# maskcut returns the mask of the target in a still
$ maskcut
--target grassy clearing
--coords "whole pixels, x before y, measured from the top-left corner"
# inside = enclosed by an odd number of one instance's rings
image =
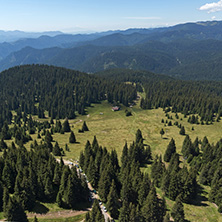
[[[83,116],[79,116],[74,120],[70,120],[70,125],[75,134],[78,143],[74,144],[68,144],[70,133],[60,134],[57,133],[53,135],[54,140],[58,141],[60,146],[64,148],[67,142],[71,152],[66,152],[64,159],[71,160],[78,159],[81,150],[83,150],[87,140],[92,141],[94,136],[96,136],[100,145],[107,148],[109,151],[115,148],[120,158],[125,141],[129,144],[134,141],[137,129],[141,130],[145,140],[144,143],[150,145],[153,153],[153,156],[157,154],[164,154],[166,148],[169,143],[171,138],[175,139],[177,150],[180,153],[185,136],[181,136],[179,133],[180,129],[176,126],[165,126],[161,121],[162,119],[167,120],[162,109],[148,110],[143,110],[137,105],[132,108],[126,108],[132,112],[132,116],[128,117],[125,116],[125,106],[119,112],[113,112],[111,109],[111,105],[106,102],[102,102],[101,104],[94,104],[86,110],[88,115]],[[193,222],[203,221],[216,222],[222,221],[221,214],[218,213],[215,205],[207,201],[208,188],[204,186],[204,196],[199,198],[201,199],[192,205],[185,204],[185,209],[186,219]],[[169,115],[173,117],[172,124],[177,121],[185,127],[186,132],[191,138],[193,140],[197,137],[202,140],[205,135],[211,143],[216,143],[221,138],[222,126],[222,122],[216,122],[212,125],[192,125],[187,122],[187,118],[184,119],[182,114],[179,114],[179,120],[175,119],[175,114],[169,113]],[[90,131],[83,133],[78,133],[78,129],[81,129],[83,122],[85,120]],[[171,208],[174,202],[166,198],[168,207]],[[160,131],[162,127],[166,132],[161,139]],[[150,166],[141,170],[150,173]],[[31,137],[39,142],[41,141],[38,139],[36,134]],[[30,147],[30,141],[25,147]],[[41,221],[52,221],[51,219],[49,220],[38,220]],[[159,195],[163,194],[158,190]],[[193,126],[195,130],[191,130]],[[46,206],[51,209],[53,207]],[[56,211],[59,209],[53,209]]]
[[[129,117],[125,117],[125,110],[124,106],[119,112],[113,112],[111,109],[111,105],[104,101],[102,104],[93,105],[87,109],[88,115],[84,116],[79,116],[77,119],[69,121],[79,143],[75,144],[70,144],[68,143],[69,137],[69,133],[63,134],[57,134],[53,135],[54,139],[59,142],[60,146],[65,147],[66,143],[69,145],[71,152],[67,152],[65,158],[70,159],[74,159],[78,158],[80,151],[83,150],[87,140],[92,141],[94,136],[96,136],[100,145],[107,147],[108,150],[116,149],[119,156],[126,141],[129,144],[133,142],[137,129],[141,129],[146,144],[151,146],[153,154],[157,154],[164,153],[166,148],[169,143],[171,138],[175,139],[177,150],[180,153],[183,141],[186,136],[179,135],[179,128],[175,126],[165,126],[161,121],[162,119],[166,120],[165,114],[162,109],[148,110],[143,110],[137,106],[129,108],[132,112],[133,115]],[[177,121],[185,127],[186,133],[190,135],[191,139],[193,140],[198,136],[199,139],[203,139],[206,134],[210,142],[216,142],[221,138],[222,122],[216,122],[212,125],[193,125],[187,122],[187,118],[183,119],[183,115],[179,114],[179,116],[182,120],[176,120],[175,114],[170,114],[173,118],[172,123]],[[82,126],[83,121],[85,120],[90,130],[91,131],[83,133],[78,133],[78,131]],[[165,131],[165,134],[162,139],[159,133],[162,127]],[[192,125],[195,128],[192,131]],[[33,138],[37,138],[35,134]]]
[[[79,222],[83,220],[85,216],[85,214],[80,214],[82,215],[73,216],[75,217],[57,218],[49,218],[51,219],[43,218],[38,218],[38,221],[41,222]],[[29,222],[33,222],[34,220],[34,218],[29,218]]]

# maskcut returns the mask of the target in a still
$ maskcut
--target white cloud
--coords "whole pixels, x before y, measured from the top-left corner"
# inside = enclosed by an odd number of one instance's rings
[[[159,20],[162,18],[158,17],[124,17],[124,19],[138,20]]]
[[[212,16],[211,19],[214,20],[216,19],[216,16]]]
[[[221,0],[218,2],[208,3],[200,7],[199,10],[205,10],[209,13],[215,12],[222,11],[222,0]]]

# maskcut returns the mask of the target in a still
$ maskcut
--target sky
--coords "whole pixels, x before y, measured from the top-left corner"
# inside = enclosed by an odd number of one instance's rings
[[[50,31],[60,31],[68,33],[76,33],[115,30],[119,29],[124,30],[130,28],[151,28],[169,26],[181,23],[203,21],[222,20],[222,0],[137,0],[62,0],[7,0],[0,0],[0,30],[10,31],[8,30],[18,30],[31,32]]]

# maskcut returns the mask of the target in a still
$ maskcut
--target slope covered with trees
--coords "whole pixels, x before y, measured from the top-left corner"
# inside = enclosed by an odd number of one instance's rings
[[[11,111],[13,110],[29,114],[38,115],[39,118],[44,118],[45,111],[48,111],[49,116],[53,118],[64,118],[68,117],[70,119],[75,118],[75,110],[80,114],[85,114],[85,108],[92,103],[96,103],[106,99],[111,103],[116,102],[120,102],[126,106],[136,98],[136,89],[133,85],[129,85],[113,80],[105,80],[94,76],[79,72],[56,67],[41,65],[28,65],[13,68],[3,72],[0,75],[0,113],[0,125],[2,128],[4,121],[11,122],[12,116]]]

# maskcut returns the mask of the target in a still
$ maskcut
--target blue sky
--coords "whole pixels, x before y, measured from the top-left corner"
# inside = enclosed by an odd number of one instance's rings
[[[222,20],[222,0],[136,0],[62,0],[64,1],[55,0],[0,0],[0,30],[44,31],[53,31],[57,30],[65,32],[103,31],[110,30],[134,28],[144,28],[168,26],[174,25],[179,23],[214,20]]]

